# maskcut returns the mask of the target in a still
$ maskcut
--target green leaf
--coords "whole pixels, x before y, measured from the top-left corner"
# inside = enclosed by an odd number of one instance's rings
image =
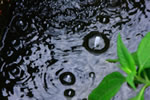
[[[139,62],[137,58],[137,52],[135,52],[131,53],[131,54],[134,60],[136,66],[139,66]],[[107,59],[105,60],[111,63],[114,63],[119,62],[119,59]]]
[[[121,39],[120,33],[118,36],[117,43],[117,52],[119,61],[121,65],[121,67],[120,68],[125,72],[128,74],[132,73],[133,71],[135,73],[136,72],[136,68],[134,60],[132,57],[132,56],[129,52],[128,50],[123,43]]]
[[[150,49],[150,33],[149,31],[146,35],[141,41],[138,47],[137,54],[137,55],[139,62],[139,72],[140,72],[145,68],[150,68],[150,53],[149,55]]]
[[[97,88],[94,89],[91,93],[88,98],[88,100],[110,100],[114,95],[115,97],[115,94],[119,91],[121,86],[126,80],[125,78],[121,73],[117,72],[114,72],[110,74],[106,76],[105,76],[101,83],[99,84]]]
[[[135,73],[132,73],[128,74],[128,76],[126,78],[127,81],[130,86],[135,90],[136,88],[134,83],[134,79]]]
[[[115,63],[118,62],[118,59],[107,59],[105,60],[111,63]]]
[[[146,84],[140,91],[137,96],[130,99],[128,100],[144,100],[144,92],[147,86]]]
[[[131,54],[134,60],[136,66],[139,66],[139,62],[137,56],[137,52],[135,52],[131,53]]]

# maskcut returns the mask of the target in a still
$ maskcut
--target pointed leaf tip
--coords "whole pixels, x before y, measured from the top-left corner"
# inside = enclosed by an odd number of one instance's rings
[[[112,72],[114,73],[109,74],[106,76],[104,78],[100,84],[99,84],[97,88],[94,89],[88,97],[88,100],[110,100],[114,95],[115,97],[115,94],[119,91],[121,86],[126,80],[125,78],[121,73],[117,72]]]

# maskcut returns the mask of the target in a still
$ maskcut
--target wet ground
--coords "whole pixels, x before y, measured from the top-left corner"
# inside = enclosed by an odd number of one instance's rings
[[[150,31],[150,0],[78,0],[42,0],[44,1],[36,0],[6,0],[3,2],[1,0],[0,7],[0,46],[0,99],[3,100],[71,100],[87,100],[88,94],[97,86],[104,76],[113,71],[122,71],[113,64],[106,62],[105,59],[112,58],[116,58],[116,41],[117,35],[120,31],[124,42],[131,52],[135,51],[140,41],[146,33]],[[120,91],[112,100],[125,100],[136,95],[136,93],[140,89],[140,85],[136,92],[135,92],[128,87],[125,83]],[[150,100],[149,87],[145,94],[146,100]]]

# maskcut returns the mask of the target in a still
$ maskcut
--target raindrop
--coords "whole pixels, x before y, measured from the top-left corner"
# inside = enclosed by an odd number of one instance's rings
[[[26,31],[24,30],[28,27],[27,26],[26,24],[28,23],[24,23],[26,22],[22,19],[20,19],[16,22],[16,26],[18,30],[19,30]]]
[[[15,17],[12,23],[12,29],[13,31],[22,32],[26,31],[28,27],[28,23],[26,19],[21,16],[16,16],[18,17]]]
[[[109,48],[109,44],[110,40],[107,38],[105,34],[101,33],[100,33],[97,31],[94,31],[90,32],[86,37],[85,35],[83,45],[89,52],[99,54],[104,52]]]
[[[75,91],[72,89],[66,89],[64,92],[64,96],[68,97],[72,97],[75,96]]]
[[[88,77],[95,78],[95,73],[94,72],[90,72],[89,75],[90,76]]]
[[[106,16],[100,15],[96,17],[97,21],[99,21],[101,23],[106,24],[110,22],[108,21],[110,21],[108,16]]]
[[[59,77],[60,80],[63,85],[73,85],[74,84],[76,80],[74,74],[73,74],[70,72],[64,72],[66,73],[62,73]]]

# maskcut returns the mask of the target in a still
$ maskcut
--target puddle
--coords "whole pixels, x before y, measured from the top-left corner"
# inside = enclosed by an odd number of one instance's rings
[[[88,95],[92,89],[96,87],[106,74],[115,71],[120,71],[115,64],[106,62],[105,59],[112,58],[116,58],[116,41],[117,35],[120,31],[123,40],[125,44],[131,52],[135,51],[140,41],[150,29],[150,10],[149,8],[150,4],[149,0],[99,0],[72,0],[74,1],[66,0],[46,0],[42,1],[36,0],[6,0],[2,3],[0,3],[0,64],[0,77],[1,81],[0,90],[0,95],[1,99],[5,100],[50,100],[87,100]],[[120,91],[112,100],[125,100],[136,95],[137,94],[126,85],[128,84],[124,84]],[[145,94],[146,100],[149,100],[148,88]],[[138,93],[139,87],[137,91]]]

